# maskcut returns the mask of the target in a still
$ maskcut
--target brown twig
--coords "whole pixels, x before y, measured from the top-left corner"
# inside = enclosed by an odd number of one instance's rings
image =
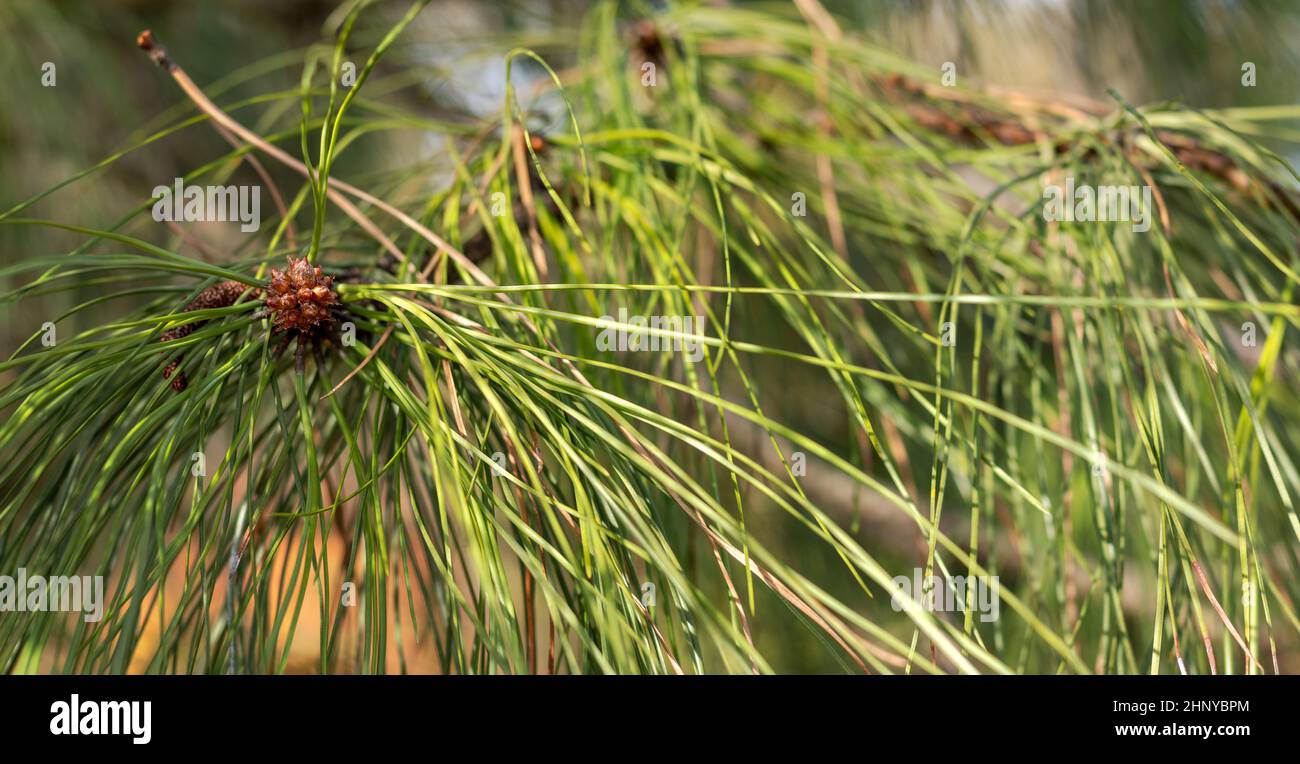
[[[903,103],[905,111],[923,128],[965,142],[978,142],[987,135],[1003,145],[1012,146],[1031,144],[1045,138],[1045,132],[1027,126],[1024,121],[996,114],[953,93],[944,92],[902,75],[894,74],[873,78],[873,82],[886,96]],[[1167,147],[1186,168],[1213,176],[1235,190],[1254,197],[1266,203],[1273,199],[1296,220],[1300,222],[1300,205],[1290,191],[1269,179],[1256,179],[1240,167],[1228,154],[1207,147],[1193,137],[1168,130],[1156,130],[1156,139]],[[1123,145],[1132,145],[1130,137],[1142,129],[1136,128],[1103,138],[1107,141]],[[1071,149],[1072,141],[1059,139],[1052,146],[1058,155]],[[1096,117],[1108,112],[1098,104],[1077,116]],[[949,111],[938,107],[937,100],[951,104]],[[1033,102],[1034,109],[1048,110],[1042,102]]]
[[[405,254],[365,215],[349,200],[350,196],[370,204],[393,217],[437,247],[436,255],[445,252],[484,286],[492,285],[491,280],[467,258],[443,239],[401,210],[366,192],[339,179],[332,178],[327,181],[326,195],[332,201],[398,260],[406,261]],[[137,38],[137,45],[148,53],[151,59],[168,73],[200,110],[244,141],[254,146],[305,177],[312,177],[312,173],[303,163],[259,136],[236,121],[213,103],[155,39],[150,30],[144,30]]]
[[[537,223],[537,214],[532,191],[532,174],[529,167],[523,126],[515,124],[511,132],[511,139],[515,171],[521,203],[526,216],[528,233],[535,266],[542,281],[547,279],[548,269],[544,250]]]

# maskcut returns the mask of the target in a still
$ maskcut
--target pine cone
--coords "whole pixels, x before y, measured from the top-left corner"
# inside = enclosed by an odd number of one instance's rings
[[[247,285],[238,281],[228,280],[213,285],[203,290],[181,310],[185,312],[222,307],[233,305],[243,293],[251,288]],[[183,371],[179,370],[179,359],[172,359],[165,368],[162,376],[170,379],[173,390],[180,392],[187,387],[187,379]],[[169,329],[161,335],[161,341],[165,342],[182,338],[187,336],[203,325],[207,321],[196,321]],[[259,295],[261,290],[254,288],[250,291],[253,296]]]
[[[231,306],[246,291],[251,287],[238,281],[228,280],[213,285],[199,292],[194,299],[183,308],[181,312],[185,312]],[[169,329],[161,336],[161,341],[167,341],[185,337],[203,325],[206,321],[199,321]],[[251,293],[255,296],[261,291],[254,288]]]
[[[273,331],[280,332],[296,329],[303,334],[317,326],[326,325],[334,321],[331,311],[339,302],[332,287],[334,278],[323,275],[320,268],[312,265],[305,259],[289,258],[287,271],[272,269],[270,285],[266,292],[265,304],[273,320]]]

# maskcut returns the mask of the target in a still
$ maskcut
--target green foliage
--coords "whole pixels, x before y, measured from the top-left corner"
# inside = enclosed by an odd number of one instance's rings
[[[410,94],[430,73],[418,57],[430,10],[358,2],[333,17],[335,40],[299,55],[300,87],[220,103],[228,114],[311,167],[306,180],[245,145],[196,164],[187,183],[228,184],[256,154],[278,177],[289,216],[264,213],[262,230],[215,263],[180,254],[149,215],[150,199],[113,224],[31,219],[29,209],[61,186],[0,214],[0,225],[59,229],[79,237],[69,249],[28,253],[2,270],[23,283],[3,297],[6,312],[42,295],[94,289],[53,323],[104,310],[113,316],[43,348],[39,331],[0,363],[0,569],[105,575],[108,604],[97,624],[50,612],[0,619],[0,663],[6,671],[153,672],[764,672],[786,670],[901,672],[1269,672],[1297,665],[1297,439],[1296,354],[1283,343],[1296,324],[1297,220],[1283,199],[1296,176],[1274,149],[1294,146],[1299,107],[1198,111],[1114,100],[1095,112],[938,86],[938,74],[805,20],[794,11],[683,6],[654,19],[656,34],[638,38],[614,4],[598,4],[575,29],[508,49],[506,103],[488,119],[426,117]],[[196,313],[182,310],[202,288],[226,278],[257,285],[291,253],[347,277],[338,289],[357,331],[355,344],[327,347],[299,373],[251,301]],[[1160,213],[1147,233],[1122,223],[1045,221],[1043,184],[1152,186]],[[1001,617],[933,612],[890,594],[915,569],[955,576],[999,576]],[[699,364],[680,353],[608,353],[597,339],[626,315],[706,317],[703,334],[662,328],[653,337],[702,344]],[[438,151],[402,162],[349,161],[368,141],[440,135]],[[403,259],[330,199],[342,178],[409,215],[408,223],[351,195]],[[188,113],[69,181],[87,184],[126,153],[149,152],[174,132],[207,130],[208,114]],[[183,351],[189,388],[176,394],[161,376],[164,360]],[[199,320],[202,328],[160,347],[161,332]],[[340,88],[343,61],[357,61],[357,84]],[[293,659],[295,639],[315,646],[307,665]],[[230,80],[254,85],[265,68],[255,64]],[[1010,125],[1028,126],[1029,140],[1005,141]],[[339,606],[345,583],[355,586],[356,606]],[[1242,343],[1245,322],[1258,328],[1257,346]],[[1238,173],[1190,159],[1214,155]]]

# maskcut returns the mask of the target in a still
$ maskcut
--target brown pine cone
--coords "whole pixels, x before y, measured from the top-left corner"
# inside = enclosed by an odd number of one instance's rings
[[[213,285],[203,290],[181,310],[185,312],[222,307],[233,305],[241,295],[250,290],[248,285],[237,281],[227,280]],[[183,371],[178,371],[179,359],[171,359],[164,370],[163,377],[171,379],[171,387],[179,393],[187,387],[187,379]],[[196,321],[169,329],[162,334],[160,341],[165,342],[186,337],[207,322]],[[262,291],[252,287],[250,295],[257,296]]]
[[[312,265],[305,259],[289,258],[287,270],[283,271],[272,269],[270,285],[266,291],[265,304],[273,320],[273,331],[280,332],[295,329],[305,334],[315,327],[333,323],[332,309],[339,304],[332,286],[334,278],[322,274],[321,268]]]
[[[213,285],[203,290],[181,310],[185,312],[231,306],[246,291],[251,287],[238,281],[228,280]],[[203,325],[207,321],[198,321],[169,329],[162,336],[160,341],[167,341],[185,337]],[[261,291],[253,287],[251,295],[255,296]]]

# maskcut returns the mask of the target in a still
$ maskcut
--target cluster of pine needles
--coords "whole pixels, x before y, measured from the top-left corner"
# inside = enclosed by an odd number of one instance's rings
[[[180,102],[114,155],[0,214],[0,223],[76,234],[76,247],[26,253],[3,266],[5,312],[41,296],[94,293],[53,317],[57,343],[38,331],[0,363],[0,572],[103,575],[107,602],[97,623],[53,611],[0,618],[0,668],[7,672],[198,672],[681,673],[804,670],[885,673],[1270,673],[1300,669],[1300,521],[1298,355],[1284,340],[1300,318],[1296,173],[1274,150],[1295,143],[1300,107],[1199,112],[1172,104],[1064,103],[961,86],[855,38],[810,0],[779,11],[688,5],[645,19],[601,2],[576,26],[503,47],[507,97],[492,119],[429,116],[416,93],[432,78],[423,0],[408,7],[357,2],[333,18],[330,42],[198,86],[185,72],[184,52],[142,35],[140,60]],[[120,220],[84,221],[53,201],[178,133],[218,130],[230,151],[196,160],[186,184],[261,183],[263,226],[234,251],[209,252],[186,231],[154,222],[147,194]],[[195,297],[219,282],[263,289],[289,256],[330,273],[349,331],[299,365],[281,354],[258,298],[195,304]],[[1042,188],[1071,179],[1078,184],[1150,187],[1154,225],[1045,220]],[[897,575],[993,580],[1002,606],[991,622],[969,608],[940,613],[898,595]],[[650,332],[618,316],[703,316],[703,327],[652,330],[666,347],[700,344],[704,353],[606,351],[601,331]],[[411,136],[437,137],[419,157],[349,164],[349,152]],[[274,67],[301,73],[298,87],[232,100]],[[176,392],[161,371],[179,356],[189,384]]]

